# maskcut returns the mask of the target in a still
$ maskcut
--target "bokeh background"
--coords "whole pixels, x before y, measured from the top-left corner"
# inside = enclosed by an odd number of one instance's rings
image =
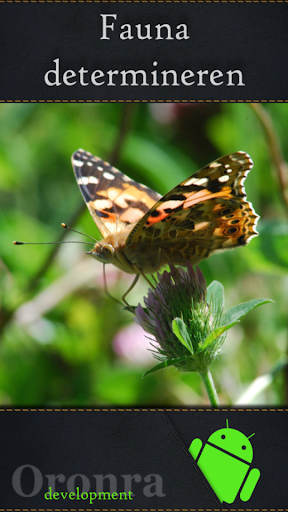
[[[141,379],[144,372],[156,364],[149,351],[149,343],[140,327],[133,322],[131,313],[123,310],[103,293],[102,265],[84,253],[92,246],[82,244],[12,246],[12,240],[40,242],[87,239],[61,229],[62,221],[97,238],[99,234],[79,192],[70,163],[72,153],[80,147],[110,161],[131,177],[163,194],[200,168],[221,155],[240,150],[248,152],[255,163],[246,181],[247,195],[261,219],[258,225],[260,234],[248,246],[212,256],[200,265],[208,284],[215,279],[224,284],[227,309],[241,302],[266,296],[276,302],[256,308],[229,331],[221,355],[211,368],[221,404],[283,405],[288,403],[286,365],[288,339],[287,335],[288,265],[287,189],[288,177],[285,161],[288,157],[288,105],[284,104],[173,104],[1,104],[0,109],[0,328],[0,405],[92,406],[174,406],[208,404],[203,384],[197,374],[182,374],[171,367]],[[106,268],[110,293],[119,299],[131,282],[131,277],[111,266]],[[128,297],[131,304],[142,302],[148,285],[143,279]]]

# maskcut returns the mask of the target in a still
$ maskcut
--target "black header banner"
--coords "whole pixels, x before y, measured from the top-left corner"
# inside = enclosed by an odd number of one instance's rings
[[[288,68],[286,62],[288,31],[288,5],[284,3],[158,3],[110,3],[0,3],[1,24],[0,33],[0,100],[7,100],[164,100],[278,100],[287,101]]]

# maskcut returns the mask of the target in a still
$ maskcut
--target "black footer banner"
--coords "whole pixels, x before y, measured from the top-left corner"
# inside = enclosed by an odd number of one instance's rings
[[[227,410],[198,409],[170,410],[123,410],[68,410],[2,410],[0,414],[1,430],[0,445],[1,455],[0,478],[0,510],[31,509],[60,510],[133,510],[137,509],[178,510],[220,510],[286,509],[288,501],[287,463],[288,449],[288,411],[283,409]]]

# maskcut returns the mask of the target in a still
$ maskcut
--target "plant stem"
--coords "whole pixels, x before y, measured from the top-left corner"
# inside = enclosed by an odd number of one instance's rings
[[[213,379],[211,373],[209,369],[204,370],[206,371],[200,372],[199,372],[206,389],[210,402],[210,403],[212,407],[219,407],[220,405]]]
[[[274,125],[272,119],[267,111],[261,104],[251,103],[250,106],[253,109],[261,123],[264,131],[267,138],[269,150],[270,150],[272,160],[274,164],[277,174],[279,182],[279,189],[282,196],[283,202],[287,213],[288,211],[288,167],[287,163],[284,158],[282,151],[280,142],[278,134]]]

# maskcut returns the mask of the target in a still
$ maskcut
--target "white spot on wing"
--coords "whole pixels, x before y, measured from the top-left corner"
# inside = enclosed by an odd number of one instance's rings
[[[94,206],[96,210],[100,210],[108,208],[108,209],[112,207],[113,205],[112,201],[111,201],[108,199],[104,199],[102,200],[95,200],[93,203]]]
[[[192,178],[186,182],[185,185],[186,186],[188,186],[196,182],[198,180],[196,178]]]
[[[98,178],[94,176],[90,176],[88,179],[88,183],[91,184],[97,184],[99,183],[99,179]]]
[[[196,181],[198,182],[195,182],[195,185],[199,186],[206,185],[208,181],[208,178],[203,178]]]
[[[193,184],[197,186],[199,186],[206,185],[209,180],[209,179],[205,177],[200,179],[194,178],[192,178],[185,183],[185,186],[188,186]]]
[[[99,179],[94,176],[87,177],[83,176],[77,180],[79,185],[97,184],[99,183]]]
[[[219,182],[224,183],[228,181],[229,180],[229,176],[225,175],[218,178],[218,180]]]
[[[222,166],[222,164],[218,162],[214,162],[210,164],[209,167],[212,168],[217,168]]]
[[[84,162],[80,160],[78,160],[74,158],[73,161],[74,165],[77,167],[82,167],[84,164]]]
[[[106,179],[110,180],[114,180],[114,175],[106,171],[103,173],[103,177]]]

